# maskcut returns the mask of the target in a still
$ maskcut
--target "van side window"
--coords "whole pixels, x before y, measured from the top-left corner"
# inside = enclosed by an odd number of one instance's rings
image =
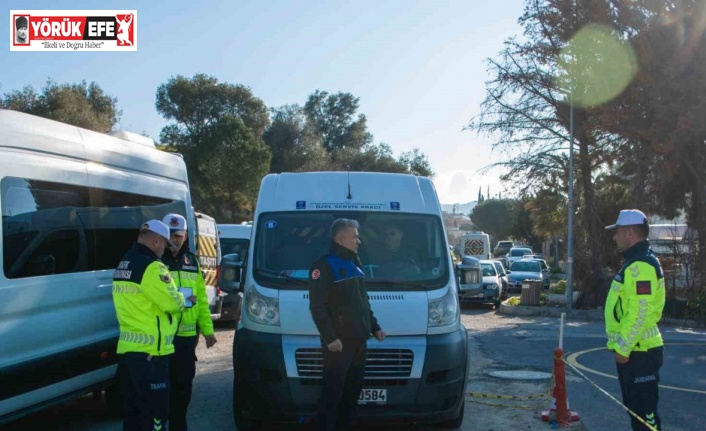
[[[69,273],[87,270],[85,259],[79,261],[80,243],[79,231],[75,229],[68,229],[55,231],[47,235],[24,262],[17,275],[19,277],[26,277],[44,275]]]
[[[126,251],[135,241],[140,224],[146,220],[154,218],[160,219],[169,212],[185,213],[185,202],[130,193],[36,180],[6,177],[0,181],[0,201],[2,205],[3,263],[4,273],[7,278],[17,278],[97,270],[114,269]]]
[[[185,214],[185,206],[183,202],[143,195],[103,189],[91,188],[90,193],[92,211],[86,216],[89,221],[86,227],[88,242],[88,256],[90,266],[95,270],[115,269],[126,251],[135,241],[137,237],[137,229],[145,220],[154,219],[161,219],[168,213],[174,213]]]

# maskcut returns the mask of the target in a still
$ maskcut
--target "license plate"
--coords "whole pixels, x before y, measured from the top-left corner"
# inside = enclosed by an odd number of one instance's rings
[[[366,389],[368,388],[362,390],[359,397],[358,404],[386,404],[387,400],[387,393],[386,389]]]
[[[484,298],[484,294],[483,293],[479,293],[481,294],[477,294],[470,297],[472,298]]]

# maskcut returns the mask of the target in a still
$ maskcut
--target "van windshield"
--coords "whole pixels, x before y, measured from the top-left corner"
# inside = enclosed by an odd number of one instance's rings
[[[327,254],[330,247],[330,226],[336,218],[356,219],[360,225],[359,232],[361,243],[358,252],[366,278],[366,287],[371,291],[433,290],[444,286],[449,280],[449,260],[448,251],[440,219],[433,215],[355,211],[351,212],[331,211],[263,213],[259,216],[255,240],[254,256],[251,257],[254,277],[259,284],[272,288],[302,290],[308,284],[309,270],[314,261]]]

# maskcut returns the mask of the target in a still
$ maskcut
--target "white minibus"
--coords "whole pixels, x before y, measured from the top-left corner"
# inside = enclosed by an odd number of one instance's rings
[[[186,167],[181,157],[157,149],[151,139],[123,132],[112,136],[13,111],[0,110],[0,201],[3,269],[0,274],[0,424],[57,402],[111,386],[116,372],[116,352],[119,330],[112,300],[112,280],[114,271],[126,251],[136,239],[140,224],[149,219],[161,219],[169,212],[184,214],[188,220],[193,220]],[[191,225],[191,244],[195,229]]]
[[[457,284],[439,202],[432,182],[428,178],[399,174],[349,172],[269,174],[263,179],[259,193],[247,263],[243,264],[232,253],[222,259],[221,289],[233,291],[239,288],[244,296],[241,320],[234,342],[234,418],[239,431],[257,428],[264,420],[306,422],[315,416],[321,387],[322,365],[321,342],[309,310],[309,271],[313,262],[329,252],[331,223],[338,218],[356,219],[359,223],[361,244],[359,251],[372,310],[387,335],[384,341],[369,340],[363,390],[359,399],[361,419],[441,424],[453,427],[460,426],[464,413],[465,388],[468,372],[468,334],[460,319]],[[408,258],[397,261],[386,259],[384,231],[393,223],[402,233],[401,244]]]

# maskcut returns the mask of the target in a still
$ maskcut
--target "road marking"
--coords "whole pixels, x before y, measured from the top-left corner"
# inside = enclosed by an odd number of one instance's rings
[[[577,362],[578,357],[586,353],[602,350],[607,350],[607,347],[600,347],[598,348],[594,348],[581,351],[570,354],[565,360],[575,367],[584,371],[608,378],[615,379],[617,380],[617,376],[601,372],[587,367]],[[706,395],[706,391],[660,384],[659,387],[662,388]],[[702,346],[706,345],[706,343],[665,343],[665,345],[671,345]]]

